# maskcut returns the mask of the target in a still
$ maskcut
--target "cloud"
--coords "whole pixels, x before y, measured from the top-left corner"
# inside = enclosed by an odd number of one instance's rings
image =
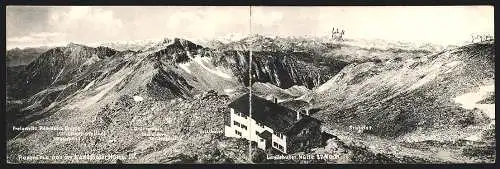
[[[230,34],[240,37],[249,33],[249,7],[217,7],[211,6],[195,7],[191,6],[161,7],[88,7],[84,6],[66,7],[56,6],[43,8],[47,16],[46,19],[38,19],[26,22],[22,22],[14,17],[9,28],[11,31],[9,43],[21,43],[35,39],[42,44],[53,42],[51,40],[67,43],[72,42],[85,44],[118,41],[126,41],[142,39],[148,39],[168,37],[170,38],[177,37],[186,38],[191,40],[200,39],[226,37]],[[31,29],[18,33],[15,27],[26,29],[37,25],[43,25],[43,29]],[[50,36],[41,32],[60,32],[65,34],[65,36]],[[32,33],[40,33],[36,36],[47,36],[46,41],[31,34]],[[30,11],[23,8],[17,12],[25,14]],[[9,16],[16,16],[12,9]],[[34,25],[27,26],[28,23]]]
[[[9,37],[20,36],[24,36],[34,32],[47,32],[47,31],[51,32],[52,30],[47,29],[46,20],[47,22],[49,16],[50,7],[34,6],[6,6],[6,36]]]
[[[19,43],[38,42],[43,42],[50,39],[56,39],[60,40],[62,38],[66,35],[65,33],[55,32],[41,32],[39,33],[33,33],[29,35],[25,36],[20,36],[7,38],[7,41]]]
[[[65,32],[68,36],[69,40],[80,40],[84,42],[88,42],[96,39],[96,36],[102,39],[116,39],[120,37],[118,36],[122,36],[127,32],[123,32],[124,25],[121,19],[114,16],[113,10],[107,10],[97,7],[75,6],[74,7],[62,8],[51,13],[49,23],[52,27],[54,31],[59,32]]]
[[[109,41],[119,40],[128,33],[121,19],[114,15],[114,11],[100,7],[75,6],[71,7],[61,6],[55,6],[53,7],[39,7],[35,8],[27,7],[23,7],[11,8],[9,12],[9,35],[7,39],[7,46],[21,46],[34,45],[38,46],[48,44],[63,44],[71,42],[82,43],[93,43],[97,41],[111,40]],[[42,18],[34,16],[38,14],[46,16]],[[29,27],[37,28],[39,29],[32,29]]]
[[[265,27],[274,26],[275,24],[279,24],[280,22],[283,18],[283,14],[282,12],[274,11],[270,11],[266,12],[257,8],[257,10],[252,10],[252,12],[253,12],[251,17],[252,19],[252,24],[257,24]]]
[[[375,7],[369,7],[252,7],[254,15],[252,15],[252,22],[259,25],[252,25],[252,31],[272,36],[276,35],[289,36],[327,36],[330,34],[332,27],[344,29],[348,38],[359,39],[381,39],[393,41],[427,42],[446,45],[460,43],[470,39],[470,33],[481,32],[492,34],[494,31],[493,6],[451,6],[429,7],[403,7],[399,6]]]
[[[248,7],[199,7],[195,10],[193,6],[191,10],[189,8],[173,13],[166,17],[165,24],[167,36],[176,37],[182,37],[194,39],[213,38],[222,38],[226,37],[230,34],[237,36],[241,34],[245,34],[248,35],[250,27]]]
[[[31,36],[42,38],[55,37],[59,37],[67,35],[65,33],[55,32],[39,32],[41,33],[32,34]]]
[[[16,37],[8,38],[7,41],[14,42],[29,42],[35,40],[33,39],[36,39],[31,36],[24,36],[20,37]]]
[[[144,7],[124,6],[117,7],[81,6],[26,7],[7,7],[7,45],[33,44],[37,42],[42,45],[52,43],[67,43],[72,42],[84,44],[117,41],[126,41],[144,39],[155,39],[179,37],[191,40],[210,39],[234,39],[241,38],[250,34],[250,27],[252,32],[269,36],[329,36],[332,26],[344,29],[348,38],[378,39],[412,41],[423,40],[441,43],[451,43],[470,38],[471,33],[485,32],[493,35],[493,7],[488,6],[448,7],[251,7],[201,6],[197,7],[191,6]],[[252,13],[250,26],[250,9]]]
[[[33,46],[60,46],[64,45],[66,37],[66,33],[54,32],[41,32],[39,33],[32,33],[28,35],[22,36],[8,37],[7,40],[7,44],[6,42],[7,49],[9,49],[17,47],[21,47],[21,48]]]

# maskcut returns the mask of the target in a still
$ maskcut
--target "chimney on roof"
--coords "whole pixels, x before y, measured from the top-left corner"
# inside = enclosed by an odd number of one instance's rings
[[[275,97],[274,96],[273,101],[276,105],[278,103],[278,99]]]
[[[309,116],[310,114],[309,113],[309,109],[306,108],[305,110],[305,114]]]

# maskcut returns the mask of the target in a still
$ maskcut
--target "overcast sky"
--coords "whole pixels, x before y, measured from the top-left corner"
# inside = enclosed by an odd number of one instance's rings
[[[192,6],[160,7],[151,6],[145,7],[120,6],[108,7],[93,6],[89,7],[80,6],[76,7],[62,6],[52,7],[32,6],[8,6],[6,17],[7,48],[48,45],[64,45],[70,42],[89,44],[101,43],[113,41],[124,41],[181,37],[189,40],[212,39],[237,39],[246,36],[251,32],[269,36],[328,36],[332,27],[340,27],[346,31],[346,36],[350,38],[379,39],[407,41],[422,41],[445,45],[460,43],[470,39],[471,33],[483,33],[494,34],[494,12],[492,6],[474,6],[462,7],[458,6],[440,7],[251,7],[252,18],[250,15],[250,6],[237,7],[196,7]]]

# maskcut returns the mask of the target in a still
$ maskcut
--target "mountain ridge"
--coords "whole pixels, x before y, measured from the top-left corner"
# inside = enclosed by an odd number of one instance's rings
[[[444,141],[439,137],[440,127],[468,134],[480,131],[491,132],[491,128],[479,129],[474,127],[488,125],[491,121],[480,108],[471,110],[464,107],[477,104],[464,105],[451,99],[464,94],[477,92],[470,87],[490,84],[478,79],[494,79],[494,61],[492,43],[478,43],[433,54],[429,51],[385,50],[363,49],[341,44],[318,43],[322,46],[312,48],[316,43],[306,43],[307,51],[253,51],[255,59],[249,64],[249,50],[217,49],[202,46],[184,39],[175,38],[163,40],[137,51],[121,51],[106,47],[91,47],[76,44],[51,49],[26,67],[10,68],[14,76],[17,71],[25,71],[12,79],[20,79],[15,83],[8,83],[10,93],[7,98],[9,126],[80,126],[85,131],[96,131],[108,134],[63,141],[55,138],[64,136],[65,132],[23,131],[12,134],[8,142],[9,162],[17,162],[14,153],[44,154],[113,153],[123,155],[138,153],[138,159],[125,161],[133,163],[155,162],[164,163],[186,162],[195,163],[209,162],[214,163],[249,162],[245,155],[247,150],[241,149],[247,143],[237,139],[225,138],[220,134],[203,134],[204,130],[223,129],[223,115],[230,100],[248,92],[250,86],[258,88],[263,97],[284,97],[280,104],[296,110],[307,108],[315,109],[313,116],[325,121],[325,131],[338,135],[340,140],[331,140],[323,150],[345,144],[345,152],[341,155],[354,162],[359,162],[357,155],[364,153],[371,154],[366,158],[378,158],[382,153],[385,159],[399,154],[388,149],[384,153],[370,147],[375,145],[361,146],[348,142],[357,137],[344,136],[343,132],[357,133],[380,139],[393,139],[413,146],[422,144],[422,134],[432,135],[437,142]],[[165,138],[158,139],[145,136],[135,129],[148,126],[161,128]],[[355,127],[362,124],[371,125],[375,130],[350,131]],[[454,139],[465,139],[466,135],[459,136],[443,132]],[[421,159],[440,161],[430,154]],[[111,160],[95,161],[95,163],[116,163]],[[377,60],[364,55],[382,55]],[[84,159],[64,162],[89,162]],[[444,116],[455,118],[450,123]],[[34,163],[54,162],[39,160]],[[483,100],[492,100],[488,94]],[[421,107],[408,107],[414,103]],[[480,136],[479,142],[487,137]],[[254,41],[263,37],[256,36]],[[16,92],[26,93],[19,96]],[[327,151],[322,153],[340,153]]]

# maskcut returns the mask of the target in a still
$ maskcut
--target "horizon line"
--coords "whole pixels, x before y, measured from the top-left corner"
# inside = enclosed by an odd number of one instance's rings
[[[46,44],[30,45],[24,45],[10,46],[6,42],[6,50],[18,49],[25,50],[23,49],[48,47],[49,48],[62,47],[66,46],[70,44],[76,44],[91,47],[105,46],[108,43],[128,43],[144,41],[149,42],[159,42],[165,39],[181,39],[190,41],[194,43],[201,43],[211,41],[218,41],[226,44],[243,40],[250,37],[256,36],[260,36],[273,39],[280,38],[308,38],[312,40],[324,38],[328,38],[322,40],[326,40],[332,38],[328,35],[318,36],[303,35],[295,36],[291,35],[287,36],[277,36],[279,35],[272,36],[260,34],[255,33],[250,35],[232,39],[228,38],[199,38],[175,37],[171,38],[167,37],[153,38],[148,38],[133,40],[122,40],[112,41],[94,42],[88,43],[73,41],[69,41],[50,43]],[[391,40],[380,38],[352,38],[346,37],[345,40],[348,41],[362,40],[398,43],[423,44],[429,44],[439,46],[448,46],[465,45],[468,41],[457,42],[453,44],[441,44],[429,41],[400,40]]]

